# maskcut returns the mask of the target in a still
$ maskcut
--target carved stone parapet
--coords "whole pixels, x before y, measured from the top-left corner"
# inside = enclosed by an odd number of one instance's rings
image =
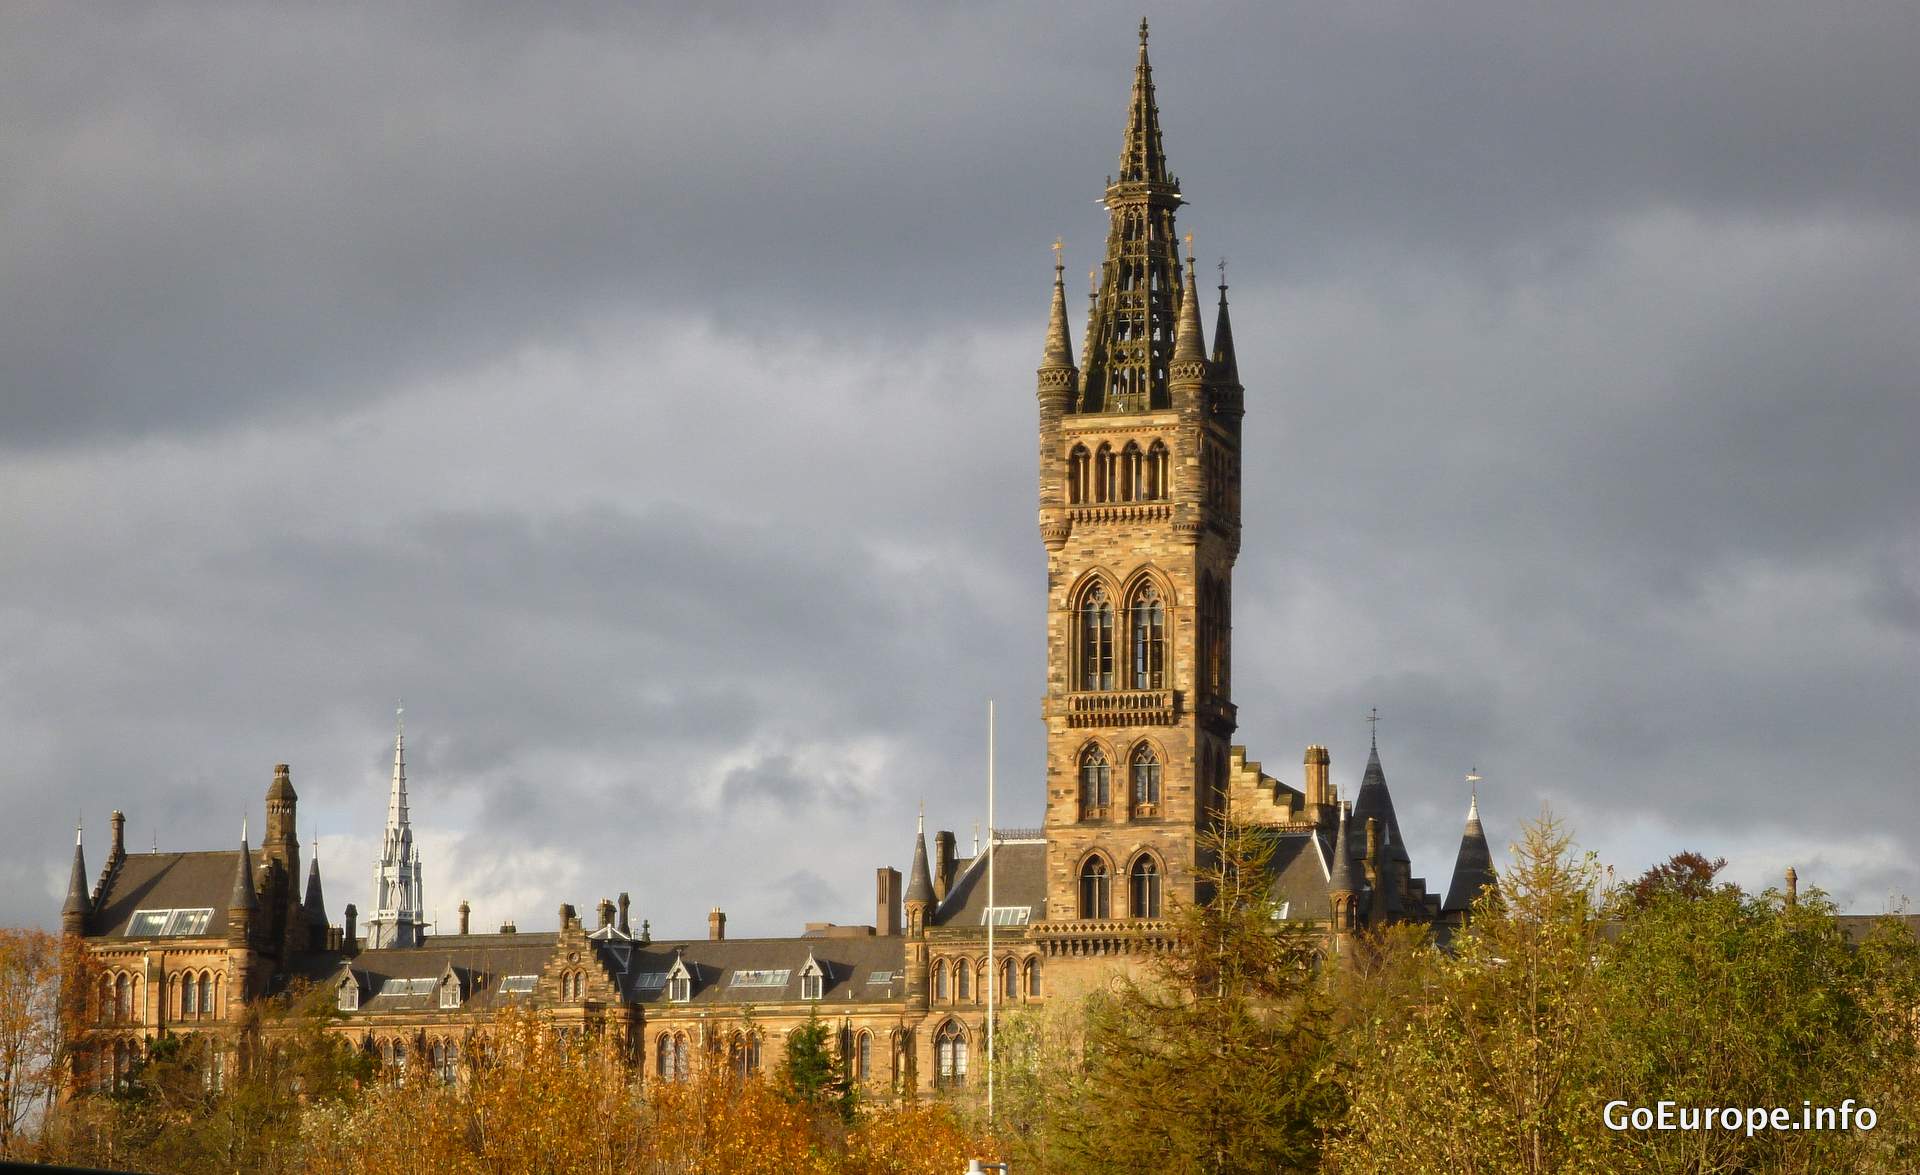
[[[1069,509],[1068,515],[1069,521],[1093,523],[1134,523],[1164,521],[1172,515],[1173,506],[1166,502],[1142,503],[1077,504]]]
[[[1177,940],[1175,924],[1165,920],[1067,920],[1036,923],[1029,926],[1028,937],[1045,955],[1053,957],[1124,957],[1161,952],[1172,948]]]
[[[1069,727],[1172,725],[1180,715],[1182,698],[1180,691],[1168,690],[1130,691],[1092,691],[1069,694],[1065,702]]]

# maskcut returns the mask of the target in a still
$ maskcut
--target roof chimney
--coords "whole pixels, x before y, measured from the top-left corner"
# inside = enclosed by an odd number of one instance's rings
[[[629,917],[630,905],[629,893],[623,892],[618,895],[617,904],[617,929],[623,934],[631,934]]]
[[[114,810],[111,814],[111,843],[109,853],[109,862],[117,862],[125,857],[124,838],[125,817],[122,811]]]
[[[901,933],[902,877],[898,870],[884,866],[877,869],[875,933],[882,936],[897,936]]]
[[[470,918],[471,908],[467,900],[463,899],[458,906],[458,918],[459,934],[463,936],[470,934]]]
[[[343,913],[343,922],[342,945],[345,952],[351,954],[357,950],[356,928],[357,918],[357,908],[352,902],[345,906]]]
[[[1794,868],[1790,866],[1785,871],[1786,890],[1785,895],[1786,905],[1791,908],[1797,905],[1797,874]]]
[[[716,906],[711,909],[708,917],[709,933],[709,941],[724,941],[725,933],[726,916],[721,908]]]
[[[941,830],[935,835],[936,863],[933,881],[936,900],[944,900],[954,880],[956,871],[956,839],[953,831]]]

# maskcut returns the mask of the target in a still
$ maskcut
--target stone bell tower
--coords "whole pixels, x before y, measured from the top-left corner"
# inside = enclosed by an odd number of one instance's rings
[[[1077,368],[1071,352],[1062,264],[1057,260],[1050,318],[1039,376],[1039,527],[1048,558],[1048,680],[1043,712],[1048,732],[1046,825],[1049,923],[1158,919],[1174,897],[1194,897],[1196,832],[1225,804],[1228,746],[1237,721],[1230,688],[1231,572],[1239,547],[1240,425],[1243,407],[1222,281],[1212,354],[1203,337],[1190,241],[1184,265],[1173,220],[1183,194],[1163,154],[1144,20],[1123,150],[1103,197],[1110,220],[1104,258],[1093,274],[1085,348]]]

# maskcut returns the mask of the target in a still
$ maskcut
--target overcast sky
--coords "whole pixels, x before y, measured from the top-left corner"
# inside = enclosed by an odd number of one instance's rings
[[[1096,201],[1120,147],[1139,10],[1077,5],[608,7],[47,5],[0,8],[0,892],[0,923],[54,923],[78,814],[96,870],[116,806],[134,849],[228,848],[286,760],[321,855],[331,913],[368,901],[398,698],[404,703],[429,915],[550,929],[556,905],[628,892],[659,935],[698,934],[716,904],[738,934],[793,934],[805,920],[871,921],[874,866],[907,866],[916,804],[967,844],[984,811],[985,700],[998,699],[1001,824],[1040,820],[1045,556],[1035,530],[1035,389],[1056,234],[1074,276],[1097,261],[1106,228]],[[1920,69],[1920,6],[1691,1],[1685,5],[1219,5],[1149,10],[1165,143],[1202,256],[1227,255],[1248,415],[1233,684],[1248,752],[1295,786],[1304,745],[1324,742],[1349,796],[1365,758],[1369,706],[1416,870],[1445,890],[1474,766],[1497,849],[1546,804],[1623,874],[1688,848],[1726,857],[1741,884],[1774,885],[1786,865],[1857,912],[1920,895],[1920,472]]]

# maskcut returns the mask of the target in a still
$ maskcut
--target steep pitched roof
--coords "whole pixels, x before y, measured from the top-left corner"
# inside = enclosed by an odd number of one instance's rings
[[[921,901],[930,903],[935,901],[924,834],[924,821],[916,831],[915,844],[908,886],[903,896],[903,901]]]
[[[92,926],[95,936],[123,938],[136,911],[162,909],[214,909],[219,925],[224,927],[224,917],[243,866],[240,852],[229,851],[135,854],[126,856],[99,901]],[[216,937],[225,931],[210,931]]]
[[[1291,920],[1330,918],[1332,911],[1329,890],[1331,850],[1317,831],[1287,832],[1276,834],[1275,849],[1268,868],[1273,878],[1270,888],[1271,896],[1284,904],[1286,917]]]
[[[998,847],[994,871],[994,901],[999,908],[1028,907],[1031,922],[1045,919],[1046,891],[1046,846],[1043,839],[1003,840]],[[949,892],[934,911],[930,924],[936,926],[982,926],[987,908],[987,855],[982,853],[957,863],[957,875]]]
[[[85,918],[91,911],[91,904],[88,894],[88,886],[83,851],[79,836],[77,835],[67,895],[61,911],[63,915],[77,914]]]

